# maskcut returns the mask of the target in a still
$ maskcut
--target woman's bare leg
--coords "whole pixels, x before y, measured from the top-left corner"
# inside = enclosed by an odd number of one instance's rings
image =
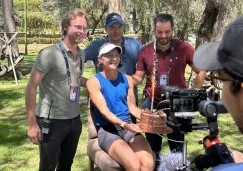
[[[140,162],[141,171],[153,171],[154,167],[154,160],[153,153],[149,144],[145,138],[141,135],[138,135],[133,138],[129,144],[131,148],[132,149],[139,160]]]
[[[141,171],[140,167],[140,162],[138,158],[135,154],[131,148],[128,144],[128,143],[123,140],[119,139],[120,140],[117,140],[113,143],[112,144],[109,150],[108,154],[115,160],[124,167],[126,171]]]

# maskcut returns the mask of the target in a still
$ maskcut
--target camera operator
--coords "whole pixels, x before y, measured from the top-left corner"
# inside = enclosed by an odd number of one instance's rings
[[[231,115],[239,129],[242,134],[243,132],[243,17],[240,17],[229,26],[225,32],[221,41],[219,42],[212,42],[201,45],[196,50],[193,58],[195,66],[198,68],[206,71],[213,70],[218,72],[218,76],[212,76],[212,79],[217,79],[223,82],[223,89],[222,100],[225,106]],[[211,171],[227,171],[232,170],[236,171],[243,170],[243,163],[243,153],[233,150],[229,150],[232,152],[234,159],[236,163],[219,165],[219,166],[213,168]]]

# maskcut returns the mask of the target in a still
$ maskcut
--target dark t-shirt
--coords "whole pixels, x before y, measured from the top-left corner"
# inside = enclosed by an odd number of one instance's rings
[[[174,39],[174,49],[172,57],[172,64],[171,69],[169,75],[169,86],[177,86],[181,88],[186,88],[186,83],[184,75],[185,75],[185,69],[187,64],[191,66],[193,63],[193,59],[194,49],[190,44]],[[152,91],[152,81],[151,83],[152,76],[154,57],[154,42],[153,42],[143,47],[140,51],[136,68],[139,71],[144,71],[146,76],[146,95],[151,101]],[[159,62],[158,67],[159,65],[159,72],[164,72],[162,73],[168,72],[169,68],[168,69],[170,55],[171,51],[171,47],[167,51],[163,52],[157,48],[156,53],[158,57]],[[161,101],[161,89],[159,86],[158,82],[159,78],[159,74],[157,72],[156,76],[155,91],[155,102],[157,102]]]

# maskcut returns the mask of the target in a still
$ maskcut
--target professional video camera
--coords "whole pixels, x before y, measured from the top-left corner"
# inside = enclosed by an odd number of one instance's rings
[[[207,100],[207,96],[206,91],[198,89],[181,89],[177,87],[163,86],[161,90],[162,94],[162,101],[159,103],[162,103],[165,111],[169,111],[171,116],[167,119],[175,125],[180,128],[180,132],[184,134],[193,130],[198,130],[209,129],[209,135],[204,138],[204,139],[198,143],[203,145],[206,155],[201,155],[195,158],[194,162],[198,170],[203,170],[207,168],[216,166],[220,164],[226,163],[230,163],[234,162],[230,152],[225,144],[220,142],[218,135],[217,115],[220,113],[228,113],[221,101],[211,101]],[[199,117],[199,115],[191,112],[195,112],[197,111],[203,116],[207,118],[207,123],[192,124],[192,119]],[[187,170],[185,157],[186,155],[186,150],[184,147],[183,154],[184,159],[183,162],[183,167],[180,167],[176,170]],[[218,100],[216,96],[214,100]]]
[[[165,96],[161,99],[168,100],[166,101],[162,102],[170,105],[171,112],[191,112],[198,111],[198,105],[200,101],[207,100],[207,95],[205,90],[197,89],[181,89],[177,87],[165,86],[163,86],[161,90],[162,90],[162,96]]]

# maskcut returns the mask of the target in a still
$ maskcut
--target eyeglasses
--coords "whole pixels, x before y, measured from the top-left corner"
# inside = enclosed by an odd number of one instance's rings
[[[75,26],[70,26],[77,30],[82,31],[86,33],[90,30],[86,27],[84,27],[77,25],[73,25]]]
[[[210,75],[207,77],[211,78],[212,83],[216,88],[221,89],[223,88],[223,81],[228,81],[236,83],[242,83],[242,82],[238,80],[234,80],[231,78],[225,78],[218,76]]]
[[[219,76],[209,75],[208,77],[212,79],[216,79],[222,81],[237,81],[240,82],[238,80],[234,80],[229,78],[223,78]]]

